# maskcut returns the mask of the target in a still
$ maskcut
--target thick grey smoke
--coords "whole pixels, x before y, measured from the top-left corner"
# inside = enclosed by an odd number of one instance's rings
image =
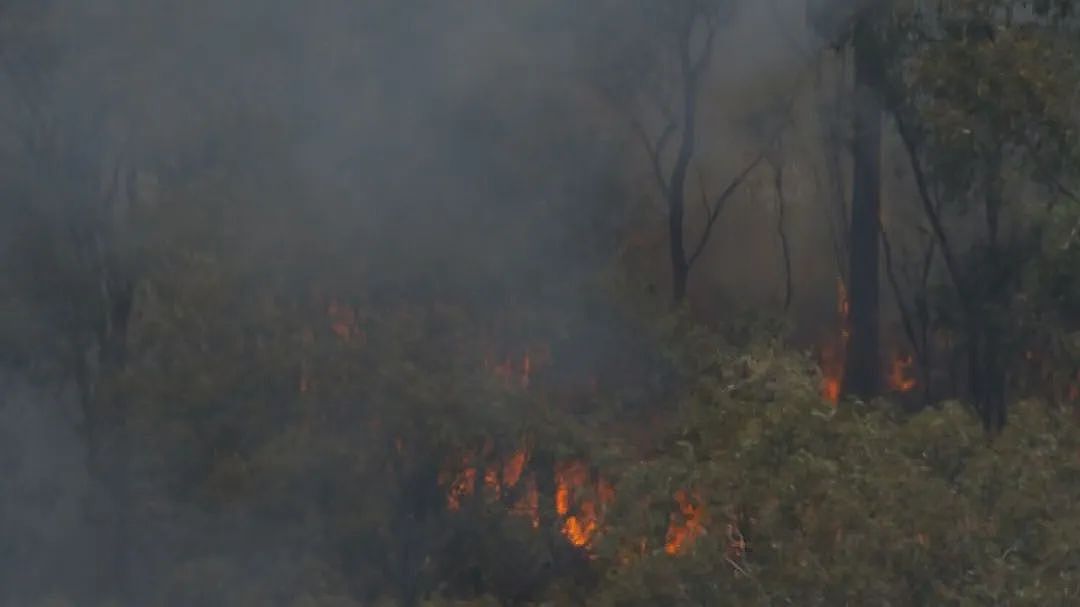
[[[89,224],[116,226],[98,202],[110,188],[123,188],[129,207],[195,208],[206,192],[235,202],[208,235],[200,223],[185,237],[216,240],[247,262],[247,279],[305,284],[315,259],[333,280],[359,282],[386,299],[418,295],[491,305],[529,299],[583,318],[589,313],[577,289],[610,262],[637,202],[656,198],[628,122],[584,80],[590,62],[574,26],[588,20],[591,3],[410,0],[99,0],[15,0],[0,7],[0,187],[3,193],[0,242],[7,252],[22,244],[27,224],[74,225],[76,237]],[[0,600],[16,600],[56,585],[85,585],[94,523],[82,519],[81,501],[94,492],[85,469],[68,380],[40,389],[21,378],[0,388],[0,531],[13,534],[0,539],[0,579],[19,586]],[[802,0],[743,0],[723,29],[703,103],[707,107],[697,164],[715,192],[762,142],[745,122],[767,99],[797,95],[820,43],[805,26]],[[699,278],[702,293],[718,293],[747,305],[775,298],[780,279],[767,175],[759,177],[722,220]],[[27,311],[0,295],[0,310],[25,316],[18,335],[2,336],[12,353],[27,345],[52,349],[69,297],[49,291],[70,284],[90,291],[98,286],[60,273],[70,252],[60,245],[28,275],[23,270],[5,289],[40,289],[49,305]],[[828,251],[807,169],[792,186],[792,227],[803,290],[821,282],[830,294]],[[150,569],[178,546],[200,540],[182,536],[183,528],[218,529],[221,541],[264,542],[285,551],[265,529],[244,529],[196,511],[181,511],[172,525],[140,540],[138,568]],[[124,267],[138,267],[140,247],[153,245],[154,233],[118,232]],[[25,371],[18,353],[0,359]],[[256,563],[254,571],[273,571],[273,563]]]

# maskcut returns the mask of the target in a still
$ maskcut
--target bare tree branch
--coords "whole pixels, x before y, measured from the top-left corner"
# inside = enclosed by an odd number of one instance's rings
[[[1075,203],[1080,203],[1080,195],[1063,183],[1039,161],[1034,144],[1029,137],[1025,137],[1025,146],[1030,154],[1038,170],[1044,174],[1049,182],[1059,194],[1063,195],[1071,200]],[[1080,219],[1078,219],[1071,230],[1068,236],[1060,247],[1060,251],[1067,251],[1077,239],[1080,234]]]
[[[761,149],[758,153],[729,183],[726,187],[714,200],[711,204],[706,205],[707,209],[705,228],[693,252],[688,259],[688,265],[692,266],[702,253],[710,237],[716,221],[732,195],[751,173],[766,157],[769,150],[775,142],[781,131],[786,126],[786,122],[774,135],[766,146]]]
[[[901,320],[905,333],[913,348],[917,357],[922,360],[922,348],[916,334],[911,312],[903,296],[903,292],[895,271],[891,243],[883,221],[879,221],[879,227],[884,255],[886,275],[892,289],[896,303],[900,312]]]
[[[704,175],[699,167],[697,171],[700,196],[700,203],[706,216],[710,215],[710,207],[708,201],[707,189],[704,180]]]
[[[691,72],[696,78],[701,76],[709,66],[713,53],[713,48],[717,29],[716,24],[706,17],[703,19],[706,29],[706,38],[700,55],[691,63]],[[689,35],[687,38],[687,44],[689,44]]]
[[[930,193],[928,180],[920,162],[914,136],[907,124],[899,112],[894,112],[895,122],[903,144],[909,158],[923,210],[941,249],[942,257],[952,280],[959,293],[959,299],[967,309],[973,303],[966,300],[966,293],[965,282],[960,273],[958,263],[949,243],[948,237],[941,219]]]
[[[784,173],[782,162],[772,163],[774,171],[774,187],[776,191],[778,212],[777,219],[777,231],[781,244],[782,259],[784,271],[784,309],[785,313],[789,311],[793,297],[792,266],[789,242],[785,226],[786,206],[786,199],[783,186],[784,181],[783,177]]]
[[[670,187],[668,180],[665,176],[662,164],[662,155],[676,129],[674,122],[668,122],[654,144],[647,134],[643,125],[638,119],[634,118],[631,122],[632,126],[642,143],[648,156],[654,177],[663,197],[667,199]]]

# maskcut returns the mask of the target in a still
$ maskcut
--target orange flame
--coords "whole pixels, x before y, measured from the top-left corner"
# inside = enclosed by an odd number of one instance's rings
[[[839,400],[841,389],[841,382],[844,370],[843,354],[834,345],[830,344],[823,347],[820,354],[820,364],[822,372],[821,395],[827,400],[835,405]]]
[[[507,487],[513,487],[519,482],[527,460],[527,450],[521,449],[512,454],[503,465],[503,480]]]
[[[704,534],[705,530],[704,523],[705,518],[700,496],[696,491],[691,495],[687,491],[679,489],[674,496],[679,511],[671,515],[665,541],[665,552],[670,555],[677,555],[685,551],[693,542],[696,538]]]
[[[485,471],[484,476],[484,486],[496,497],[502,494],[502,485],[500,481],[500,477],[499,468],[495,466],[488,466]]]
[[[496,377],[500,378],[508,386],[516,383],[523,389],[528,388],[533,370],[532,359],[529,354],[524,354],[519,365],[513,359],[507,358],[500,363],[496,364],[492,364],[490,359],[485,360],[485,367],[490,368]]]
[[[502,499],[505,494],[522,482],[525,466],[528,459],[528,451],[523,448],[514,452],[499,465],[495,464],[486,465],[483,470],[483,483],[486,498],[493,501]],[[448,511],[460,511],[464,499],[475,494],[478,470],[476,466],[471,465],[472,455],[461,458],[457,467],[461,471],[453,472],[451,467],[440,473],[438,481],[440,485],[447,487],[446,500]],[[510,509],[516,515],[529,517],[534,527],[539,527],[539,502],[537,486],[534,475],[529,474],[525,481],[524,491]],[[482,451],[488,454],[492,447],[490,440]]]
[[[905,393],[909,392],[915,388],[917,384],[917,380],[908,376],[913,364],[913,357],[910,355],[906,356],[899,356],[893,357],[887,379],[889,388],[896,392]]]
[[[536,480],[534,475],[530,474],[524,482],[524,491],[518,501],[512,506],[511,511],[515,515],[529,518],[533,528],[539,528],[540,524],[539,511],[539,495]]]
[[[846,362],[847,345],[850,337],[849,319],[850,305],[843,279],[838,276],[837,281],[837,316],[839,327],[837,337],[830,338],[821,348],[819,354],[819,362],[822,373],[821,395],[834,405],[839,401]]]
[[[455,477],[448,490],[447,495],[447,508],[452,511],[460,510],[463,500],[472,495],[475,491],[476,475],[476,469],[471,467],[465,469]]]
[[[601,524],[603,510],[614,500],[615,494],[614,487],[602,477],[597,478],[593,487],[595,495],[580,500],[576,505],[576,509],[571,507],[577,491],[590,486],[590,474],[586,465],[578,460],[559,464],[556,471],[556,512],[565,519],[561,531],[571,544],[578,547],[589,547]]]
[[[553,498],[556,515],[561,519],[559,530],[570,544],[579,548],[590,548],[602,527],[604,511],[616,498],[615,488],[608,480],[591,472],[588,465],[580,460],[566,460],[556,464],[554,472],[555,492]],[[513,515],[527,518],[534,529],[540,527],[539,496],[535,474],[524,470],[529,457],[527,449],[520,449],[509,456],[499,465],[489,465],[483,468],[482,482],[487,500],[498,500],[512,488],[521,485],[520,493],[508,510]],[[680,490],[673,495],[678,510],[671,514],[664,542],[665,553],[672,555],[684,554],[697,538],[705,534],[707,517],[700,493]],[[460,511],[465,499],[476,494],[479,468],[472,465],[470,456],[460,461],[459,473],[440,473],[439,484],[447,487],[446,500],[448,511]],[[746,543],[736,526],[728,525],[728,553],[738,557],[746,550]],[[646,541],[642,538],[639,551],[644,552]]]
[[[588,469],[581,461],[570,461],[557,464],[555,471],[555,483],[556,487],[555,500],[556,513],[562,516],[566,516],[570,510],[572,491],[585,486],[588,480]]]

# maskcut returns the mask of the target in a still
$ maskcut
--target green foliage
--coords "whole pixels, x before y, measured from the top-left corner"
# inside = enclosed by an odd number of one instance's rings
[[[1021,403],[1008,430],[994,441],[987,438],[975,419],[956,402],[904,419],[888,403],[843,403],[835,411],[816,397],[811,367],[797,355],[775,352],[718,358],[711,373],[703,373],[688,391],[662,455],[627,469],[618,488],[619,504],[603,544],[608,575],[592,600],[595,605],[892,604],[1062,604],[1076,600],[1072,570],[1079,555],[1075,526],[1080,435],[1068,416],[1035,403]],[[672,557],[661,550],[674,491],[691,487],[703,496],[707,531],[681,556]],[[627,560],[624,555],[643,538],[649,538],[645,554]],[[738,540],[746,541],[745,551],[733,548]]]

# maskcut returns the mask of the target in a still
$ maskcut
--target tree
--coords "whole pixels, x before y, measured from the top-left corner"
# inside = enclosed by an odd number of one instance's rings
[[[880,329],[880,255],[881,169],[884,71],[886,66],[879,29],[883,12],[880,1],[862,0],[851,6],[829,0],[818,0],[807,4],[808,19],[816,31],[836,48],[846,53],[849,46],[854,57],[854,86],[852,98],[852,200],[846,247],[840,247],[848,254],[848,284],[846,288],[850,313],[849,322],[850,329],[841,393],[868,398],[880,393],[881,376]]]
[[[685,300],[690,272],[705,250],[718,218],[733,195],[763,160],[779,133],[779,127],[717,195],[709,195],[699,169],[697,182],[701,206],[701,226],[696,237],[688,235],[688,191],[700,134],[701,95],[707,84],[717,41],[731,8],[728,0],[681,0],[660,6],[619,3],[599,11],[597,19],[605,26],[587,29],[587,36],[601,39],[589,42],[592,46],[601,45],[601,56],[606,57],[594,70],[594,81],[614,106],[630,114],[631,125],[644,150],[657,191],[664,203],[673,300],[677,304]],[[657,113],[660,125],[658,134],[650,133],[648,116]],[[629,33],[611,35],[610,26],[630,24]]]
[[[879,267],[880,238],[882,125],[881,78],[885,67],[876,30],[876,15],[874,11],[863,11],[855,20],[852,35],[855,74],[853,130],[853,183],[850,228],[848,291],[851,334],[847,354],[842,393],[868,398],[880,392],[882,359],[880,352],[880,294]]]
[[[111,135],[101,113],[68,113],[64,100],[54,98],[45,82],[55,74],[50,40],[9,40],[6,55],[8,93],[15,119],[4,135],[6,151],[14,162],[5,178],[9,195],[5,216],[12,218],[6,240],[4,279],[19,295],[20,305],[34,310],[35,317],[45,323],[39,342],[26,344],[30,349],[19,354],[23,362],[59,370],[50,381],[75,381],[81,412],[81,431],[91,474],[103,489],[107,504],[96,500],[91,507],[97,514],[113,513],[99,521],[104,535],[98,580],[100,592],[122,595],[126,584],[128,534],[127,405],[124,399],[109,393],[105,386],[127,363],[127,331],[134,303],[137,265],[133,256],[131,223],[135,204],[135,170],[123,151],[110,146]],[[41,21],[49,16],[33,11],[21,17]]]
[[[998,432],[1005,424],[1008,393],[1007,368],[1027,340],[1014,317],[1023,306],[1014,294],[1045,248],[1053,214],[1047,214],[1063,197],[1067,208],[1077,200],[1066,182],[1075,176],[1075,119],[1066,106],[1078,77],[1070,58],[1074,50],[1066,32],[1053,23],[1030,18],[1012,22],[1002,17],[999,2],[971,2],[927,18],[898,19],[896,41],[917,41],[897,44],[894,84],[890,88],[890,109],[914,173],[921,208],[955,295],[945,306],[955,307],[966,360],[968,392],[988,428]]]

